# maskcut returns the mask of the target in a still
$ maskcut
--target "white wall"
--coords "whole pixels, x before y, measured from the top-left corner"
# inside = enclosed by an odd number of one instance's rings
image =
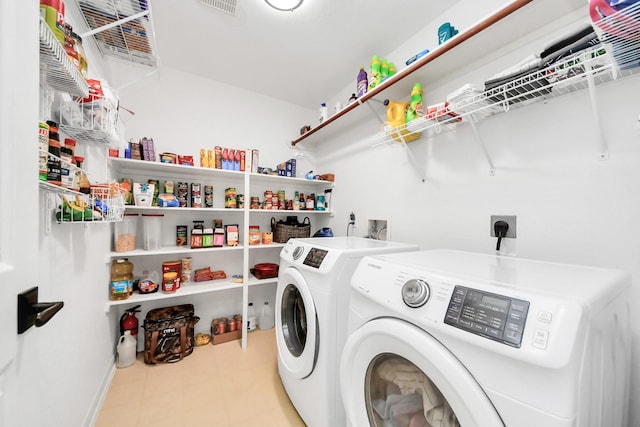
[[[381,127],[374,116],[366,117],[342,135],[318,144],[318,150],[337,177],[334,207],[338,212],[333,224],[334,230],[344,231],[351,210],[359,220],[355,235],[366,235],[366,219],[386,219],[390,221],[390,239],[419,244],[423,249],[448,248],[494,253],[496,241],[489,236],[491,214],[517,215],[517,240],[505,239],[502,244],[502,253],[523,257],[620,269],[630,271],[634,279],[631,302],[633,343],[631,403],[640,399],[640,349],[639,344],[640,258],[640,198],[634,186],[640,178],[640,135],[639,108],[635,94],[640,93],[640,76],[597,88],[599,108],[610,157],[600,161],[597,136],[587,91],[496,116],[480,123],[478,128],[496,167],[495,176],[489,175],[489,167],[468,125],[462,125],[456,131],[410,143],[410,149],[426,173],[426,182],[422,183],[402,147],[385,145],[372,148],[367,140]],[[469,81],[479,86],[494,73],[543,48],[547,40],[539,40],[525,48],[506,53],[508,58],[490,64],[473,64],[437,89],[431,89],[425,95],[428,104],[444,101],[446,94]],[[640,425],[640,408],[631,404],[630,426]]]
[[[9,414],[9,420],[34,420],[30,425],[72,426],[91,426],[113,371],[120,310],[104,311],[108,298],[109,260],[106,255],[111,249],[111,224],[52,224],[50,233],[44,227],[53,215],[47,196],[40,194],[40,210],[38,256],[38,283],[42,300],[64,300],[65,306],[47,325],[26,337],[26,356],[20,362],[20,383],[33,384],[35,388],[23,387],[30,393],[38,393],[39,408],[31,408],[31,419],[18,414],[20,410],[30,411],[25,407]],[[122,105],[136,112],[135,117],[122,112],[126,127],[126,138],[154,137],[158,150],[198,156],[199,148],[219,145],[236,148],[259,148],[261,165],[273,167],[278,163],[294,156],[294,151],[288,148],[288,142],[296,133],[308,112],[240,89],[222,85],[163,68],[158,77],[148,77],[121,90]],[[149,71],[143,68],[130,69],[112,61],[102,59],[91,41],[85,44],[90,63],[90,77],[103,79],[115,88],[137,79]],[[79,143],[77,151],[86,156],[85,166],[92,182],[103,182],[110,177],[106,165],[106,147]],[[228,314],[226,307],[241,308],[241,299],[234,293],[220,293],[215,296],[203,296],[197,300],[180,298],[170,303],[196,302],[196,310],[214,304],[216,314]],[[77,30],[83,31],[74,4],[67,4],[67,18]],[[265,287],[262,291],[252,291],[257,301],[271,300],[274,288]],[[209,330],[207,315],[196,328],[203,332]],[[28,394],[17,398],[27,405],[34,401]],[[167,305],[166,300],[145,308]],[[309,167],[301,160],[302,171]],[[145,312],[138,315],[141,324]]]

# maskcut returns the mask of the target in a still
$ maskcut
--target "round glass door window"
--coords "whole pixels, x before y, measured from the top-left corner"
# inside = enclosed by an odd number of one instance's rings
[[[402,357],[389,353],[377,355],[369,365],[366,376],[365,389],[367,412],[371,426],[380,427],[460,427],[458,420],[446,399],[437,387],[416,365]]]
[[[293,356],[298,357],[302,354],[306,344],[307,336],[307,315],[302,295],[296,286],[288,284],[283,293],[281,310],[282,330],[285,343]]]

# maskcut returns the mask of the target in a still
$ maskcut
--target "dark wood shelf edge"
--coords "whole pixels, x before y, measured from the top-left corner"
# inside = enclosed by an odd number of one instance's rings
[[[291,142],[292,147],[296,145],[315,133],[369,100],[411,74],[477,34],[533,1],[534,0],[517,0],[469,29],[448,41],[437,49],[421,58],[410,66],[403,69],[377,87],[368,92],[356,101],[350,103],[339,112],[328,118],[328,119]]]

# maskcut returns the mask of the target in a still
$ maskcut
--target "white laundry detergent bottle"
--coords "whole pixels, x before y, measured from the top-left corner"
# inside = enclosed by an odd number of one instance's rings
[[[136,338],[132,336],[130,330],[126,330],[120,338],[119,342],[117,346],[117,355],[116,368],[124,368],[130,366],[134,364],[136,359],[136,352],[137,342]]]
[[[275,324],[275,318],[274,311],[266,300],[261,311],[258,322],[258,326],[261,330],[265,330],[273,328]]]

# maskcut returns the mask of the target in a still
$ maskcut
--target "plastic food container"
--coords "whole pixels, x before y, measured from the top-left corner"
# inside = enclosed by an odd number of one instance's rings
[[[123,217],[123,220],[115,223],[114,244],[114,248],[115,252],[126,252],[135,250],[136,246],[136,235],[138,218],[139,214],[125,213]]]
[[[163,214],[142,214],[143,226],[143,248],[146,250],[155,250],[161,248],[161,234]]]

